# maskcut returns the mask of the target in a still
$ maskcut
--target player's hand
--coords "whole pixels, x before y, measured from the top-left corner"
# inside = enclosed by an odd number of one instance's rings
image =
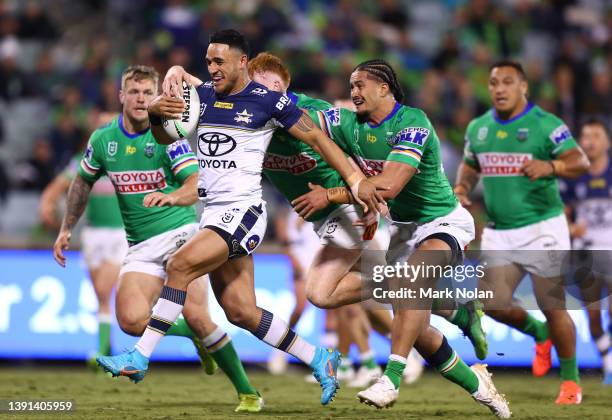
[[[161,192],[155,192],[148,194],[144,197],[143,201],[143,205],[148,208],[155,207],[162,207],[164,206],[171,207],[176,205],[176,198],[170,194],[166,194]]]
[[[174,119],[180,118],[182,113],[185,109],[185,104],[182,98],[171,97],[163,95],[159,95],[151,101],[147,109],[148,113],[162,117]]]
[[[463,207],[467,207],[472,205],[472,203],[470,199],[466,193],[459,193],[455,192],[455,194],[458,200]]]
[[[361,205],[366,213],[370,210],[376,210],[380,212],[384,212],[387,204],[378,191],[379,190],[385,190],[385,188],[377,188],[375,184],[366,179],[362,179],[351,187],[351,191],[357,203]]]
[[[520,169],[520,172],[524,175],[530,178],[531,182],[541,178],[553,175],[553,167],[550,161],[534,160],[529,160],[524,163]]]
[[[321,186],[309,182],[308,185],[311,191],[295,199],[291,203],[295,210],[302,218],[306,219],[317,211],[325,208],[329,205],[329,201],[327,198],[327,190]]]
[[[69,244],[71,237],[71,232],[66,230],[61,230],[59,233],[57,238],[54,244],[53,250],[54,254],[54,258],[60,266],[65,267],[66,265],[66,258],[63,252],[69,248]]]
[[[185,70],[182,66],[172,66],[167,72],[162,83],[162,91],[163,95],[170,97],[178,98],[182,98],[183,93],[182,84],[183,80],[188,81],[186,76],[187,74]]]

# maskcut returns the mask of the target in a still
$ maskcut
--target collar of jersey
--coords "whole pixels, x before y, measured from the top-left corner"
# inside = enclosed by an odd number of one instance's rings
[[[494,120],[498,123],[504,125],[511,123],[519,119],[528,113],[533,107],[533,103],[529,102],[528,102],[524,110],[513,118],[507,120],[503,120],[499,119],[495,110],[494,108],[492,111]]]
[[[249,79],[248,83],[246,84],[244,88],[237,92],[232,94],[230,94],[223,96],[216,95],[218,99],[222,99],[234,96],[240,94],[246,90],[252,83],[254,83],[253,81]]]
[[[381,121],[377,124],[373,125],[368,121],[367,123],[370,128],[376,128],[380,126],[386,121],[393,117],[401,107],[401,104],[398,102],[396,102],[392,111]]]
[[[121,114],[119,115],[118,124],[120,129],[125,136],[132,139],[142,135],[146,133],[149,129],[150,128],[147,128],[141,131],[137,132],[133,134],[129,133],[125,128],[123,124],[123,115]]]

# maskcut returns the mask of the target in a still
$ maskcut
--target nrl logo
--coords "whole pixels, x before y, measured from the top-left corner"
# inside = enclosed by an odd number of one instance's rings
[[[117,152],[118,144],[116,141],[110,141],[108,144],[108,146],[107,151],[109,156],[115,156]]]
[[[238,123],[248,124],[252,122],[251,116],[252,118],[254,114],[249,114],[247,110],[245,109],[241,112],[237,112],[235,117],[234,120]]]

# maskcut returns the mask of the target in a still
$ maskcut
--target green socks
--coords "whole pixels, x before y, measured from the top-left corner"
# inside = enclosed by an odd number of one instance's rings
[[[407,358],[397,355],[391,354],[385,370],[384,375],[388,377],[394,385],[397,390],[401,383],[403,372],[406,366]]]
[[[575,356],[570,358],[563,358],[559,357],[560,369],[560,376],[562,381],[573,381],[579,384],[579,373]]]
[[[237,354],[230,338],[223,330],[217,328],[213,333],[201,340],[209,353],[228,377],[239,394],[257,394],[257,392],[250,383],[243,366]]]
[[[110,314],[99,314],[98,319],[98,352],[99,354],[107,356],[111,354],[110,333]]]
[[[475,373],[464,363],[450,346],[444,336],[441,347],[433,354],[425,359],[432,366],[445,378],[455,383],[463,388],[471,394],[475,393],[478,389],[479,381]]]
[[[522,329],[519,330],[522,332],[533,337],[537,343],[541,343],[547,340],[549,336],[547,323],[538,320],[529,314],[527,314],[527,318],[525,323]]]
[[[166,333],[166,335],[177,336],[181,336],[191,338],[193,338],[195,335],[187,323],[184,318],[178,318],[171,326]]]

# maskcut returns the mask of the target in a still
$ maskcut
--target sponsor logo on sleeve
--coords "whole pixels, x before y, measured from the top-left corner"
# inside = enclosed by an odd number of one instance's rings
[[[341,121],[341,117],[340,110],[339,108],[331,108],[324,111],[324,113],[326,118],[332,126],[339,126]]]
[[[84,159],[88,161],[91,161],[93,154],[93,148],[91,144],[88,144],[88,145],[84,154]]]
[[[401,142],[409,142],[421,146],[423,146],[430,134],[430,130],[426,128],[422,127],[407,127],[397,133],[396,138],[395,136],[394,144],[398,144]]]
[[[290,103],[290,99],[286,95],[282,95],[279,99],[275,106],[279,111],[282,111],[286,105]]]
[[[174,160],[181,156],[186,154],[191,153],[191,149],[187,140],[180,140],[175,142],[168,146],[166,150],[170,160]]]
[[[552,142],[556,145],[559,145],[572,137],[571,133],[568,127],[564,124],[562,124],[562,125],[558,127],[553,131],[549,137]]]

